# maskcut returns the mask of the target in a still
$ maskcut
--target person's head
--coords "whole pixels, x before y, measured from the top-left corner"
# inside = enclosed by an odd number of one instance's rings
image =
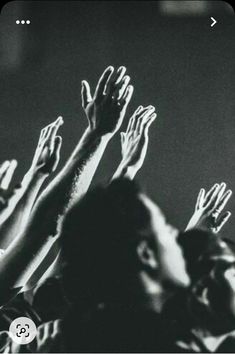
[[[199,236],[198,244],[201,243],[202,249],[198,248],[197,256],[192,257],[193,249],[196,250],[191,242],[191,253],[184,252],[188,260],[189,270],[192,280],[192,284],[188,301],[189,310],[194,318],[196,324],[204,330],[206,330],[215,335],[226,333],[234,329],[235,323],[235,255],[228,243],[224,241],[217,235],[206,233],[199,231],[193,231],[190,235],[196,245],[198,239],[194,236]],[[188,238],[187,242],[189,245],[190,241]],[[204,241],[201,240],[204,236]]]
[[[62,253],[66,264],[64,278],[70,297],[74,300],[78,297],[84,301],[100,303],[111,300],[123,292],[132,291],[137,284],[137,280],[143,276],[151,286],[148,290],[153,291],[160,285],[169,284],[173,286],[187,286],[189,282],[182,253],[177,241],[178,231],[168,224],[159,208],[144,194],[138,188],[135,183],[124,179],[113,181],[108,187],[98,187],[87,193],[81,201],[71,209],[65,219],[62,232]]]

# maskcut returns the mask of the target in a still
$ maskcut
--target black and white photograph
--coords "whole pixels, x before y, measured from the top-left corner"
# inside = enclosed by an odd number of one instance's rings
[[[235,16],[233,7],[227,1],[187,0],[136,1],[52,1],[15,0],[4,4],[0,14],[0,353],[235,353]]]

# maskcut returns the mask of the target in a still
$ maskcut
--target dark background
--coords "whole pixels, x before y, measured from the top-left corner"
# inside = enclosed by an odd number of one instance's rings
[[[159,115],[150,132],[150,144],[145,163],[137,178],[162,208],[171,222],[180,228],[184,228],[193,211],[197,193],[201,187],[209,188],[216,182],[226,181],[229,188],[235,189],[235,24],[233,14],[225,2],[216,1],[204,2],[204,11],[183,13],[163,13],[161,2],[141,1],[101,1],[97,2],[67,1],[12,1],[3,8],[0,21],[0,161],[15,157],[19,162],[16,178],[20,179],[29,167],[38,138],[40,129],[61,114],[66,122],[60,131],[63,137],[63,147],[60,168],[71,152],[86,126],[86,121],[81,108],[80,81],[87,78],[93,89],[99,76],[107,65],[126,65],[135,87],[134,95],[123,128],[127,125],[128,118],[139,104],[145,105],[154,104]],[[108,148],[96,175],[95,182],[109,179],[120,161],[120,144],[118,134]],[[232,238],[235,225],[235,194],[228,206],[234,215],[224,229],[224,233]],[[31,25],[15,25],[17,19],[30,19]],[[214,27],[210,27],[210,16],[214,16],[218,22]]]

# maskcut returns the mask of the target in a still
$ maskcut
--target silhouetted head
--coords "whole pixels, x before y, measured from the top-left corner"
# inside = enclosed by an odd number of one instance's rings
[[[196,230],[193,230],[180,237],[180,242],[185,250],[185,254],[188,266],[188,270],[192,280],[192,284],[187,303],[189,310],[195,321],[195,324],[203,328],[216,335],[227,333],[235,328],[235,255],[228,242],[224,241],[217,235]]]
[[[181,249],[177,243],[178,231],[168,224],[158,206],[139,190],[135,183],[124,179],[114,181],[107,187],[98,187],[87,193],[81,201],[68,213],[63,226],[62,237],[62,253],[66,264],[64,278],[70,299],[74,300],[79,297],[80,301],[102,303],[114,299],[126,291],[134,291],[138,276],[142,275],[151,285],[148,291],[153,291],[160,284],[165,284],[173,286],[186,286],[190,282],[185,269],[185,264]]]

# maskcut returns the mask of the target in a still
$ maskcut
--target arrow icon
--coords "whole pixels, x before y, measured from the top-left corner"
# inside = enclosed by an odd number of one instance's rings
[[[211,27],[213,27],[217,22],[214,17],[211,17],[212,23],[211,22]]]

